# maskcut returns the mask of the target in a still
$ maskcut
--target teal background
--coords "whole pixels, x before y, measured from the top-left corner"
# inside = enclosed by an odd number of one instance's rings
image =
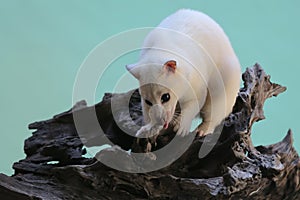
[[[133,28],[156,26],[162,19],[180,8],[191,8],[205,12],[217,21],[224,29],[228,35],[244,69],[256,62],[260,63],[267,73],[271,74],[271,80],[289,87],[285,93],[276,98],[269,99],[264,106],[267,119],[254,125],[253,138],[256,145],[273,143],[282,139],[289,128],[293,129],[296,149],[300,151],[300,127],[298,123],[299,105],[297,101],[299,97],[298,81],[299,63],[300,29],[299,25],[300,13],[300,1],[295,0],[283,1],[276,0],[268,1],[255,0],[249,1],[229,0],[225,1],[213,0],[208,1],[200,0],[181,1],[175,0],[168,0],[160,1],[156,0],[146,1],[135,0],[119,1],[114,0],[92,1],[62,1],[54,0],[50,1],[36,0],[21,1],[7,0],[0,3],[0,98],[0,173],[13,174],[12,164],[25,156],[23,152],[24,139],[30,136],[31,132],[27,129],[27,125],[32,122],[50,118],[54,115],[68,109],[72,106],[72,91],[77,71],[84,59],[95,46],[111,36]],[[102,97],[105,86],[97,92],[96,102]],[[119,68],[121,72],[128,61],[121,59]]]

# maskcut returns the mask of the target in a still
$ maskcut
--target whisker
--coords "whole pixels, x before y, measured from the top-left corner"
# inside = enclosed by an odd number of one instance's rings
[[[172,120],[171,119],[170,124],[175,125],[180,123],[180,120],[179,120],[181,116],[180,113],[176,113],[175,115],[174,113]]]

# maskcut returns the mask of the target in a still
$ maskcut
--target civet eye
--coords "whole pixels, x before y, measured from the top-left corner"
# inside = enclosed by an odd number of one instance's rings
[[[145,103],[150,106],[154,105],[148,100],[145,100]]]
[[[169,101],[170,100],[170,96],[169,93],[166,93],[162,95],[161,98],[161,103],[165,103]]]

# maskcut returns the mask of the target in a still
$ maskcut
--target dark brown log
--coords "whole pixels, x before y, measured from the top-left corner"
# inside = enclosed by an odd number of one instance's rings
[[[222,132],[215,145],[214,138],[218,131],[205,137],[198,137],[192,138],[192,143],[180,158],[175,160],[165,167],[152,172],[144,173],[129,173],[110,168],[98,160],[106,161],[112,158],[123,159],[122,168],[129,170],[144,170],[143,165],[139,165],[140,160],[134,158],[133,153],[143,153],[142,161],[149,167],[155,167],[154,159],[161,159],[157,152],[175,140],[175,134],[171,127],[157,136],[150,138],[136,138],[127,134],[123,131],[122,126],[134,129],[134,124],[142,124],[142,115],[139,94],[137,90],[122,94],[106,94],[101,102],[89,108],[84,101],[78,103],[70,110],[55,116],[49,120],[29,124],[29,129],[35,129],[32,136],[25,141],[24,150],[26,154],[26,158],[12,165],[16,173],[10,177],[0,173],[0,195],[2,199],[94,199],[295,199],[300,199],[300,159],[293,146],[293,137],[290,129],[282,141],[272,145],[254,147],[251,138],[251,127],[256,121],[264,119],[263,106],[266,99],[284,92],[286,88],[270,82],[270,78],[259,65],[255,64],[243,74],[244,87],[239,92],[233,111],[218,128]],[[122,103],[125,97],[130,98],[129,107],[129,115],[125,115],[121,107],[114,118],[111,104],[112,98]],[[95,158],[85,158],[86,147],[100,146],[107,143],[106,137],[116,145],[98,152]],[[86,124],[84,135],[80,134],[73,118],[73,113],[85,116]],[[89,125],[95,110],[100,124],[104,134],[99,133],[94,127]],[[212,147],[211,151],[204,157],[199,158],[199,149],[203,147]],[[172,158],[174,151],[163,155],[164,159]],[[188,137],[179,139],[183,142],[194,136],[192,132]],[[178,149],[185,147],[181,145]],[[131,149],[131,153],[126,150]]]

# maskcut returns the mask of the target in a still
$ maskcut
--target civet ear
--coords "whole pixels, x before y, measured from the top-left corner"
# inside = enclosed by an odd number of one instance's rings
[[[126,69],[137,79],[139,79],[140,75],[140,72],[138,71],[140,71],[138,66],[136,65],[138,64],[128,64],[130,65],[126,65]]]
[[[164,65],[164,68],[168,70],[170,72],[171,72],[175,73],[177,66],[176,65],[176,61],[172,60],[167,61]]]

